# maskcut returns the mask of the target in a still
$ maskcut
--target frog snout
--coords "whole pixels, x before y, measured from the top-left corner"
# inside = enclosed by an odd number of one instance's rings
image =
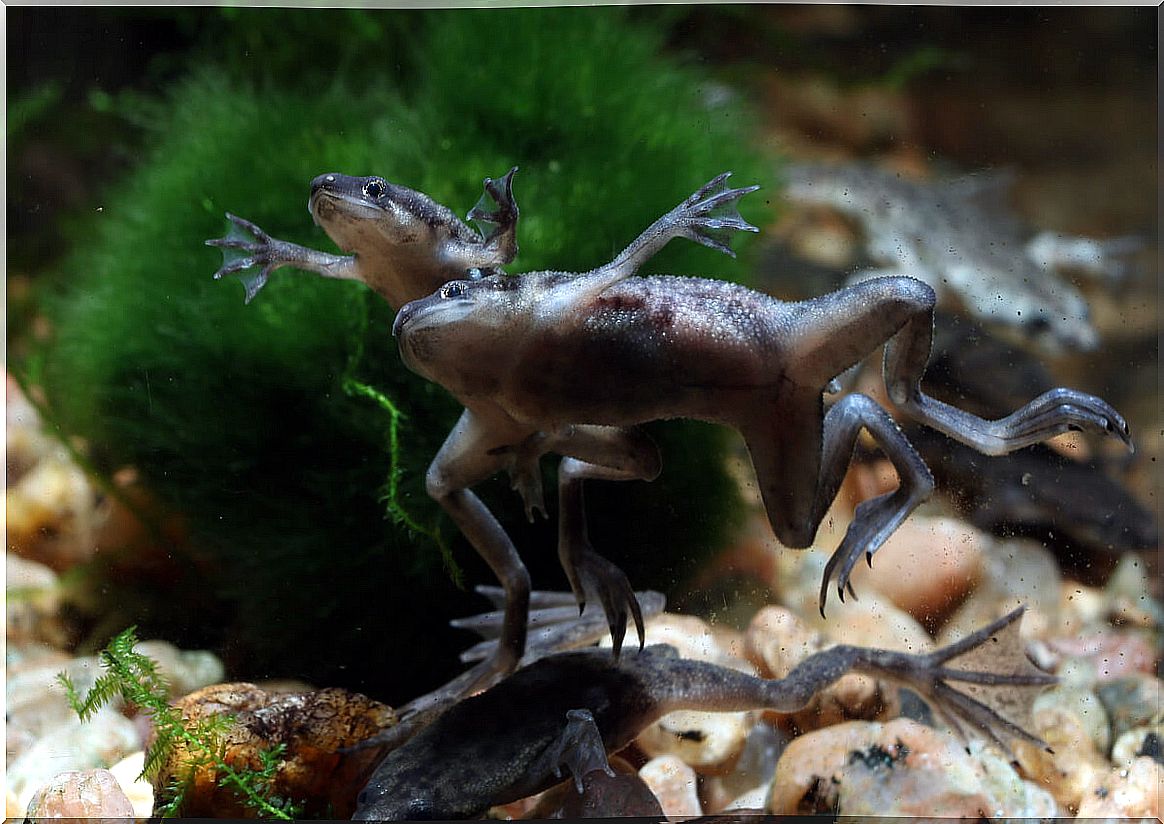
[[[315,177],[311,182],[307,208],[317,223],[319,222],[319,216],[316,211],[319,205],[317,201],[317,196],[322,192],[335,191],[337,180],[340,176],[335,173],[327,173]],[[330,199],[325,199],[322,203],[326,206]]]
[[[313,179],[310,185],[312,196],[322,189],[333,187],[337,179],[338,175],[334,173],[326,173],[318,176]]]
[[[415,302],[410,302],[401,307],[398,311],[393,324],[392,331],[393,337],[399,337],[400,332],[404,324],[407,323],[416,312],[416,307]]]

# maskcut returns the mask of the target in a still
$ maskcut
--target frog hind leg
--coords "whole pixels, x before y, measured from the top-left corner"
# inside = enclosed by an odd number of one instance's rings
[[[923,394],[920,385],[931,349],[935,295],[931,286],[910,277],[890,277],[866,281],[803,303],[781,306],[783,331],[778,354],[785,386],[797,387],[778,399],[777,427],[754,426],[744,433],[753,455],[770,520],[782,541],[781,527],[801,547],[810,542],[844,475],[858,421],[872,433],[903,479],[900,489],[862,504],[837,555],[831,560],[824,586],[835,571],[841,589],[863,545],[875,550],[933,485],[927,468],[887,414],[871,401],[859,401],[852,409],[839,402],[830,411],[828,427],[821,420],[819,391],[833,378],[885,343],[883,374],[890,399],[909,416],[987,455],[1000,455],[1073,429],[1113,434],[1130,444],[1126,421],[1098,397],[1066,388],[1051,389],[1004,419],[988,421]],[[788,478],[789,467],[797,468],[798,478]],[[819,478],[815,490],[804,478]]]
[[[554,449],[564,455],[559,468],[559,558],[577,600],[580,612],[585,609],[588,596],[597,596],[608,621],[615,655],[620,653],[629,617],[634,620],[641,649],[646,639],[641,606],[624,571],[594,551],[589,539],[585,513],[583,483],[587,480],[653,480],[661,470],[661,458],[653,441],[642,430],[587,425],[573,427],[568,436],[555,443]]]
[[[904,284],[896,298],[898,311],[905,310],[907,319],[885,344],[883,374],[890,399],[910,417],[986,455],[1002,455],[1069,431],[1081,431],[1116,436],[1131,448],[1129,427],[1123,417],[1101,398],[1062,386],[1048,390],[1016,411],[998,420],[987,420],[925,395],[920,385],[931,350],[934,298],[932,290]],[[894,281],[922,285],[909,279],[888,279]]]
[[[484,191],[480,199],[468,213],[467,218],[479,228],[486,247],[494,258],[491,266],[496,267],[512,262],[518,251],[516,228],[520,213],[512,191],[512,178],[519,169],[515,165],[501,179],[485,178],[483,182]],[[492,200],[493,208],[489,207]]]
[[[847,472],[857,438],[863,428],[870,434],[893,464],[901,481],[897,489],[859,504],[841,543],[827,562],[821,585],[820,610],[823,617],[830,579],[836,578],[838,595],[843,602],[845,589],[855,596],[848,579],[862,553],[869,560],[907,516],[933,492],[934,480],[928,468],[888,413],[867,395],[853,393],[838,400],[822,418],[820,397],[819,393],[780,405],[771,419],[780,423],[741,428],[753,461],[768,518],[778,539],[787,547],[802,548],[810,545]],[[793,420],[801,422],[796,428],[786,424]]]
[[[1034,666],[1026,657],[1018,626],[1024,608],[1020,607],[947,647],[920,654],[839,644],[803,659],[785,678],[767,680],[705,662],[677,659],[666,664],[669,670],[659,708],[665,712],[681,709],[713,711],[745,711],[763,707],[780,712],[795,712],[807,706],[814,696],[849,672],[858,672],[905,687],[919,694],[963,741],[972,732],[985,738],[1010,755],[1009,743],[1015,739],[1046,748],[1046,744],[1030,732],[1032,702],[1043,689],[1059,680]]]
[[[504,623],[495,654],[475,667],[467,679],[468,691],[487,687],[515,669],[524,652],[530,596],[530,577],[511,540],[495,517],[469,487],[504,468],[506,458],[490,448],[489,441],[495,434],[469,410],[465,410],[433,461],[426,475],[426,490],[442,507],[476,551],[490,567],[505,590],[506,600]]]

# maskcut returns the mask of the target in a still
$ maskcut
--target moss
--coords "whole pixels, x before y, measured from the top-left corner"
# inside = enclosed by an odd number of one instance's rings
[[[451,673],[464,638],[443,627],[447,618],[478,607],[442,570],[432,542],[387,515],[380,497],[390,476],[391,414],[364,394],[347,391],[355,380],[381,393],[406,416],[399,423],[399,497],[411,520],[449,535],[471,582],[491,579],[422,491],[422,475],[459,411],[448,395],[404,370],[388,333],[393,312],[363,287],[281,270],[254,303],[244,307],[239,284],[209,279],[220,261],[201,241],[224,233],[224,210],[244,215],[277,237],[328,250],[333,247],[305,213],[306,182],[324,170],[379,174],[422,190],[463,213],[479,197],[481,178],[520,164],[516,191],[522,210],[520,269],[585,268],[609,258],[647,224],[721,169],[734,169],[745,182],[771,183],[772,173],[748,143],[748,120],[738,104],[705,107],[706,78],[660,56],[657,37],[627,25],[618,9],[425,12],[415,38],[412,73],[353,59],[326,84],[245,80],[225,69],[201,68],[137,114],[152,125],[151,147],[132,174],[106,198],[101,215],[79,233],[51,314],[56,333],[40,368],[52,412],[66,434],[83,436],[105,471],[135,465],[147,485],[188,519],[200,560],[166,588],[111,599],[146,632],[218,645],[239,677],[290,675],[402,698]],[[710,427],[684,424],[657,428],[665,455],[665,473],[654,485],[626,484],[592,494],[595,542],[642,587],[670,585],[721,540],[738,502],[721,460],[727,435]],[[552,524],[525,526],[517,497],[500,480],[483,485],[487,500],[513,533],[540,586],[561,589]],[[745,266],[692,244],[675,243],[662,254],[655,269],[739,278]],[[168,614],[165,607],[204,590],[227,607],[204,615]],[[744,204],[745,217],[762,222],[764,199]]]

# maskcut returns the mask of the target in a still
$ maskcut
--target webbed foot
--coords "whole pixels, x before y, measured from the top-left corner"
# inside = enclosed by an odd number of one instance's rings
[[[514,166],[501,179],[485,178],[483,182],[484,192],[479,200],[467,214],[467,219],[476,225],[487,243],[495,244],[502,253],[503,258],[502,263],[509,262],[517,254],[516,233],[516,226],[519,216],[519,210],[512,192],[512,179],[519,167]],[[495,204],[495,208],[490,208],[489,199]]]
[[[888,657],[876,665],[877,674],[892,679],[918,693],[961,739],[967,740],[967,727],[982,734],[1013,758],[1007,739],[1018,739],[1046,749],[1046,743],[1028,731],[1032,703],[1040,690],[1058,682],[1057,678],[1035,667],[1027,658],[1019,631],[1020,619],[1026,607],[1019,607],[1000,619],[954,643],[928,654],[884,653]]]
[[[560,553],[563,566],[579,607],[579,615],[585,610],[588,595],[595,595],[602,606],[610,630],[614,655],[619,656],[627,627],[628,611],[636,626],[640,649],[645,645],[645,628],[641,607],[626,575],[619,567],[598,554],[584,537],[574,536],[563,543],[564,550]]]
[[[580,614],[574,594],[570,592],[533,591],[531,595],[526,651],[519,666],[526,666],[547,655],[596,643],[609,630],[606,616],[595,605],[591,605]],[[503,625],[504,590],[499,587],[477,586],[474,590],[494,603],[494,611],[452,620],[450,626],[472,631],[486,639],[463,652],[460,657],[464,664],[482,660],[493,654]],[[649,618],[662,612],[665,606],[665,597],[660,593],[648,590],[633,593],[644,617]]]

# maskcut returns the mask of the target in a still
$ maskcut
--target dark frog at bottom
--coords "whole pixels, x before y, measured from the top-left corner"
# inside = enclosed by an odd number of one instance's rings
[[[1020,608],[952,645],[923,655],[839,645],[807,657],[783,679],[767,680],[716,664],[680,658],[672,646],[656,645],[615,658],[608,649],[590,649],[551,655],[526,667],[483,694],[462,701],[384,759],[358,797],[355,820],[414,820],[467,818],[482,815],[489,807],[527,797],[571,777],[577,795],[600,795],[604,779],[615,777],[606,756],[625,747],[647,726],[669,712],[685,709],[720,711],[767,709],[790,713],[804,707],[814,695],[848,672],[862,673],[916,691],[958,734],[976,733],[1006,750],[1013,739],[1046,746],[1025,730],[1033,700],[1044,687],[1057,681],[1027,662],[1019,632]],[[600,813],[611,816],[627,814],[620,800]]]

